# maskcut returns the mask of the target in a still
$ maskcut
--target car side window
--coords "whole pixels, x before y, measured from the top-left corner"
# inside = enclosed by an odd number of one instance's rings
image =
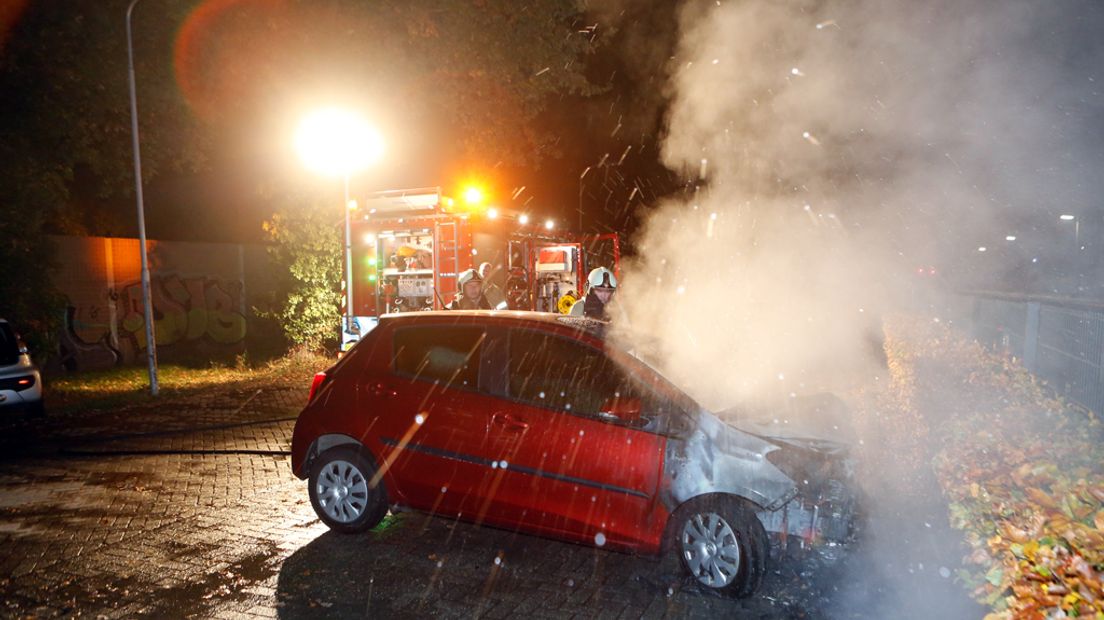
[[[485,333],[482,327],[444,326],[420,326],[395,330],[393,344],[393,366],[396,374],[422,380],[431,381],[450,387],[476,389],[479,383],[479,369]]]
[[[508,392],[510,397],[540,407],[582,416],[595,417],[613,423],[622,422],[637,426],[645,426],[654,412],[654,396],[630,379],[622,369],[601,351],[581,343],[549,334],[526,330],[511,330],[509,340]],[[610,404],[619,399],[624,403],[630,399],[638,400],[641,417],[631,421],[618,419],[608,414]]]

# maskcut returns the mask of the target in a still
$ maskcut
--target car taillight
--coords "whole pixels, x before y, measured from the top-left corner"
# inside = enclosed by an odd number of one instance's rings
[[[23,391],[32,388],[36,383],[36,378],[33,374],[19,377],[0,379],[0,391],[5,390]]]
[[[314,375],[310,389],[308,399],[308,404],[312,401],[317,391],[325,381],[327,377],[326,372],[319,372]]]

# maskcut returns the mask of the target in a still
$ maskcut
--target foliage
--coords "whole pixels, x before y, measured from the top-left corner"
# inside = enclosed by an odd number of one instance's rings
[[[992,608],[991,618],[1103,617],[1104,608],[1104,430],[1093,414],[1073,408],[1049,391],[1012,358],[996,354],[944,328],[913,329],[906,337],[910,354],[902,363],[926,374],[924,384],[952,390],[956,396],[937,439],[943,447],[935,459],[935,470],[949,502],[950,525],[963,531],[971,550],[957,576],[978,600]]]
[[[126,0],[99,2],[81,0],[64,3],[28,3],[0,56],[0,113],[0,155],[5,162],[18,162],[0,172],[1,195],[11,196],[11,189],[27,186],[49,187],[50,199],[15,199],[15,206],[24,212],[37,211],[48,213],[48,231],[67,234],[118,234],[130,218],[105,206],[106,198],[131,195],[133,186],[125,29]],[[167,170],[199,170],[204,157],[204,136],[176,94],[166,45],[183,15],[182,5],[153,11],[135,9],[134,38],[140,125],[143,129],[143,173],[147,180]]]
[[[47,357],[55,348],[57,335],[64,320],[64,300],[56,288],[51,277],[54,265],[52,244],[43,232],[44,215],[41,211],[23,213],[16,209],[13,194],[0,199],[0,263],[4,273],[0,280],[0,317],[7,319],[23,337],[36,361],[44,364]],[[18,190],[25,196],[36,192],[41,196],[50,196],[48,188],[23,187]]]
[[[335,345],[341,316],[341,293],[339,289],[342,276],[341,243],[337,223],[340,217],[338,209],[322,207],[318,202],[304,200],[296,205],[292,200],[281,208],[263,226],[273,244],[270,248],[270,256],[279,271],[280,284],[268,310],[260,311],[263,315],[276,319],[282,328],[287,339],[297,347],[313,351],[331,348]]]

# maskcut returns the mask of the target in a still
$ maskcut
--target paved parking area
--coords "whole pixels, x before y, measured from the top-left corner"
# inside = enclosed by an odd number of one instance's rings
[[[6,421],[0,477],[0,617],[220,617],[224,618],[387,617],[731,617],[762,618],[878,617],[881,586],[869,586],[861,605],[850,602],[856,589],[846,587],[855,567],[810,571],[807,565],[785,565],[769,575],[761,593],[750,600],[732,601],[714,597],[681,580],[674,564],[409,513],[392,514],[374,531],[353,537],[333,534],[320,524],[310,507],[304,483],[293,477],[286,452],[295,416],[305,396],[302,389],[279,388],[167,400],[154,409],[125,409],[33,423]]]

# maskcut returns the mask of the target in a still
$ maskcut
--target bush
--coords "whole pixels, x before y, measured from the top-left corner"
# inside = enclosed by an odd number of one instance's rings
[[[44,232],[41,214],[26,213],[27,209],[17,208],[15,203],[2,203],[0,207],[0,264],[4,272],[0,280],[0,317],[7,319],[22,336],[30,349],[33,358],[40,363],[45,363],[50,354],[56,350],[57,336],[63,324],[65,301],[51,278],[55,263],[54,246]]]
[[[298,348],[315,351],[335,348],[340,327],[342,266],[341,259],[341,233],[336,225],[340,216],[339,210],[324,206],[318,201],[301,200],[296,204],[290,201],[263,224],[273,246],[269,248],[270,257],[278,270],[279,284],[268,310],[258,310],[260,314],[276,319],[290,344]]]

